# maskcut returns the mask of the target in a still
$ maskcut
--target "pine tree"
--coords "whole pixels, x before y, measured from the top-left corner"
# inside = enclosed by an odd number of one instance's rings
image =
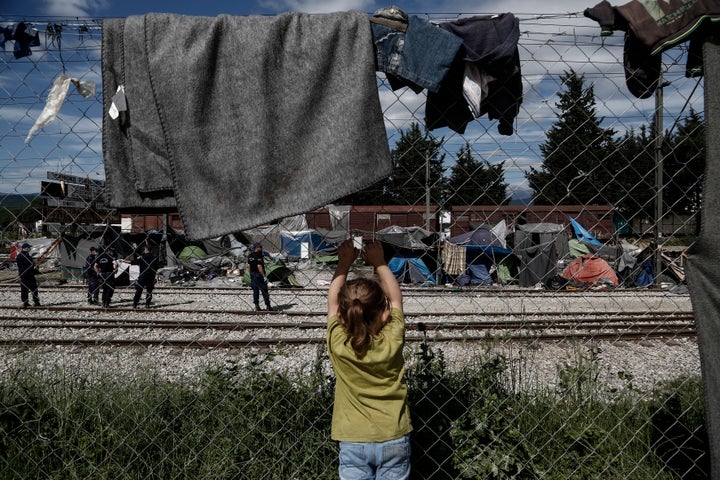
[[[423,205],[426,200],[426,192],[429,191],[431,204],[442,204],[445,188],[444,169],[443,165],[445,154],[439,154],[444,139],[437,140],[431,137],[427,131],[422,133],[417,122],[413,122],[407,131],[401,132],[401,136],[391,154],[393,165],[393,172],[388,183],[386,195],[387,203],[403,205]],[[429,166],[429,176],[425,174]]]
[[[504,162],[492,165],[485,160],[481,161],[476,160],[472,153],[470,144],[466,143],[458,152],[455,165],[451,167],[450,175],[447,184],[446,203],[454,206],[485,205],[506,205],[510,199],[507,194],[508,185],[504,180]]]
[[[664,159],[664,192],[663,197],[665,208],[680,214],[690,214],[699,212],[701,200],[705,165],[705,125],[703,120],[697,112],[691,109],[689,113],[678,126],[676,133],[669,136],[668,141],[671,151]]]
[[[538,169],[532,167],[525,175],[533,192],[533,203],[544,205],[573,204],[603,204],[608,202],[601,193],[613,178],[613,172],[603,163],[615,148],[613,141],[614,131],[600,127],[602,119],[598,118],[595,103],[594,90],[592,86],[585,88],[584,78],[571,70],[560,77],[566,90],[559,94],[559,100],[555,105],[559,109],[558,118],[547,133],[547,142],[539,146],[544,158],[542,166]]]

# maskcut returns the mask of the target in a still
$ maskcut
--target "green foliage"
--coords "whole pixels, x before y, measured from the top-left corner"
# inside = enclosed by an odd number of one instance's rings
[[[42,219],[42,214],[43,200],[39,197],[32,195],[7,195],[3,197],[0,193],[0,229],[4,230],[4,235],[13,234],[17,233],[16,228],[18,223],[29,227],[34,225],[35,222]]]
[[[326,479],[337,478],[337,447],[329,437],[334,387],[324,350],[319,348],[314,362],[298,371],[280,371],[275,362],[287,353],[281,350],[258,353],[214,367],[194,382],[164,380],[150,370],[121,378],[97,375],[90,378],[62,369],[50,373],[27,367],[6,370],[0,380],[0,478],[101,479]],[[423,341],[408,364],[407,378],[413,426],[413,478],[452,479],[576,479],[632,478],[636,479],[707,478],[709,467],[701,379],[683,379],[639,396],[631,375],[621,375],[629,393],[609,392],[599,386],[596,355],[578,353],[576,362],[566,361],[559,367],[557,388],[510,391],[506,387],[510,362],[489,351],[479,353],[475,366],[451,370],[442,351]]]
[[[457,154],[456,162],[451,168],[446,189],[446,203],[450,205],[506,205],[510,200],[507,191],[508,184],[504,180],[504,162],[492,165],[487,160],[479,161],[474,158],[470,144],[466,143]]]
[[[418,123],[414,121],[407,130],[401,132],[401,137],[391,152],[393,167],[392,175],[387,179],[371,186],[366,189],[338,200],[339,204],[368,205],[420,205],[425,204],[426,192],[429,192],[431,204],[441,204],[445,188],[444,168],[443,164],[445,156],[439,152],[445,139],[435,140],[428,131],[422,132]]]
[[[585,87],[584,77],[571,70],[560,77],[566,90],[559,94],[559,100],[556,104],[558,118],[547,133],[547,141],[539,146],[544,158],[541,169],[532,168],[525,175],[533,192],[534,204],[543,205],[583,204],[588,205],[606,203],[605,190],[611,182],[614,172],[608,169],[603,161],[616,149],[613,140],[614,131],[601,127],[602,119],[598,118],[593,86]]]
[[[664,170],[664,185],[663,198],[666,208],[674,212],[682,214],[691,214],[700,212],[705,165],[705,122],[692,107],[689,112],[678,125],[677,131],[669,133],[667,140],[668,146],[663,162]]]

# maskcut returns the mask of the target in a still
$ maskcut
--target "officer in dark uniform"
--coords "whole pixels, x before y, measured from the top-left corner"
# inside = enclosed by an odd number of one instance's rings
[[[29,307],[29,294],[32,294],[34,306],[40,306],[38,287],[35,275],[38,271],[29,253],[31,245],[27,243],[23,243],[21,249],[16,258],[21,288],[21,300],[24,308]]]
[[[110,305],[110,302],[114,292],[115,282],[115,273],[117,272],[118,266],[116,259],[113,257],[111,248],[104,248],[97,256],[95,260],[95,269],[98,274],[100,285],[102,289],[102,307],[107,309]]]
[[[143,247],[143,253],[139,257],[132,261],[126,260],[126,263],[139,266],[139,275],[135,283],[135,294],[133,300],[133,308],[137,308],[144,288],[146,291],[146,296],[145,307],[150,308],[152,298],[158,265],[158,260],[156,256],[151,253],[151,248],[147,243]]]
[[[91,245],[90,249],[90,253],[87,257],[83,268],[84,276],[86,280],[88,288],[88,303],[92,305],[98,303],[100,287],[100,282],[98,274],[94,267],[97,254],[97,247]]]
[[[250,275],[250,281],[253,294],[253,300],[256,311],[260,311],[259,296],[261,291],[267,310],[272,310],[268,291],[267,278],[263,256],[262,246],[259,242],[252,245],[252,251],[249,255],[248,260],[248,268]]]

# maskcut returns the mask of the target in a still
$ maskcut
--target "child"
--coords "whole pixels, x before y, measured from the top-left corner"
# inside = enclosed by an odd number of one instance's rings
[[[328,316],[327,347],[336,378],[336,386],[330,438],[339,442],[339,472],[341,480],[358,479],[408,479],[410,472],[410,447],[409,434],[412,429],[407,401],[407,389],[403,376],[405,371],[403,353],[405,326],[400,287],[385,261],[381,243],[375,242],[363,248],[362,258],[374,268],[379,280],[361,277],[346,282],[348,271],[359,253],[350,239],[340,245],[338,265],[328,292]]]

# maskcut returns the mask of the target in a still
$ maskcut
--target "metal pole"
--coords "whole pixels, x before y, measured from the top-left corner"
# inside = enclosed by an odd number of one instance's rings
[[[425,214],[426,218],[425,227],[427,231],[431,231],[430,226],[430,168],[429,157],[426,152],[426,159],[425,172],[426,176],[425,181]]]
[[[655,92],[655,110],[654,114],[655,136],[655,188],[656,192],[655,201],[654,236],[655,249],[654,254],[654,280],[656,284],[660,275],[662,266],[660,252],[660,243],[662,235],[663,201],[663,157],[662,148],[664,135],[663,132],[663,117],[662,113],[663,103],[663,89],[662,72],[658,80],[658,86]]]

